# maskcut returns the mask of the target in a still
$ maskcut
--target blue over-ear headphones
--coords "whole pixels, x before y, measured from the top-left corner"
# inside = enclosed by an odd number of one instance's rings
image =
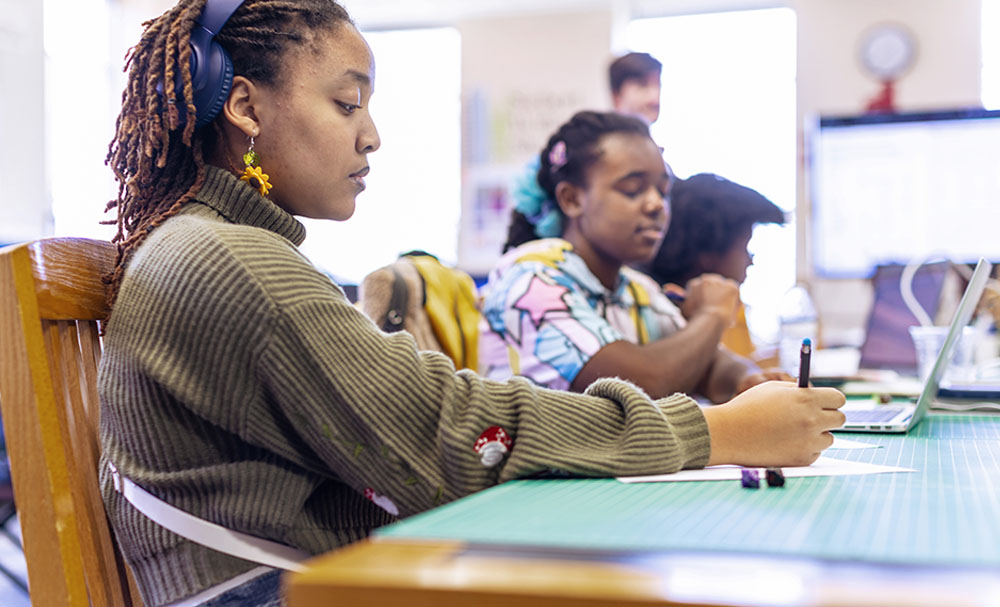
[[[213,39],[236,10],[241,6],[244,0],[208,0],[190,35],[190,46],[192,51],[190,65],[194,102],[196,110],[196,128],[202,127],[210,123],[220,112],[230,92],[234,73],[232,61],[223,47]]]

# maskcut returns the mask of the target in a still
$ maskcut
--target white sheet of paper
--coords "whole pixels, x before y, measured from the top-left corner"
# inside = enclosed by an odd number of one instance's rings
[[[838,436],[834,436],[834,442],[831,446],[827,448],[828,450],[853,449],[880,448],[883,446],[876,444],[849,440],[841,438]]]
[[[810,466],[796,467],[783,467],[782,472],[786,478],[818,476],[830,476],[853,475],[893,472],[914,472],[914,469],[841,460],[822,456]],[[743,467],[728,465],[707,467],[699,470],[684,470],[673,474],[626,477],[620,477],[615,480],[626,483],[697,481],[740,480]]]

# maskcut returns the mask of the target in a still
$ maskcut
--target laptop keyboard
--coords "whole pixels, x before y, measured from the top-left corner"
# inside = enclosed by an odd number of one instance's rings
[[[852,410],[844,411],[848,422],[853,423],[860,423],[883,422],[891,420],[904,410],[896,407],[880,407],[880,408],[868,410]]]

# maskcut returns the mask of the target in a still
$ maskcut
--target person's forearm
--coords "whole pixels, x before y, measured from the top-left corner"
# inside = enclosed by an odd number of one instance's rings
[[[684,329],[670,336],[642,346],[622,341],[610,344],[597,353],[584,367],[573,382],[571,388],[580,392],[597,379],[603,377],[620,377],[630,380],[655,398],[666,396],[677,392],[694,393],[715,361],[719,341],[727,323],[716,314],[702,314],[693,318]]]
[[[723,348],[717,348],[714,359],[697,390],[702,395],[714,403],[720,403],[729,400],[737,393],[741,380],[749,373],[755,373],[761,370],[748,359],[743,358]]]
[[[672,335],[643,346],[651,372],[659,381],[657,388],[661,394],[665,395],[680,391],[685,393],[698,392],[698,388],[715,365],[721,336],[726,327],[726,323],[715,314],[704,314],[693,317],[684,329]]]

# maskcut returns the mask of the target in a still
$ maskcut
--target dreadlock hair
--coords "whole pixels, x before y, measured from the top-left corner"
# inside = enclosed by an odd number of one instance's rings
[[[599,143],[604,136],[618,133],[633,134],[651,138],[648,125],[640,119],[613,112],[580,111],[552,135],[540,154],[540,165],[536,177],[539,187],[550,200],[556,201],[556,188],[560,182],[568,182],[579,187],[586,187],[588,170],[601,158]],[[539,237],[534,226],[523,213],[513,210],[504,252]],[[559,141],[565,145],[565,163],[553,167],[551,152]],[[557,203],[555,204],[556,212],[563,214]]]
[[[205,180],[205,156],[222,134],[216,122],[195,131],[195,110],[190,69],[190,33],[207,0],[183,0],[159,17],[147,22],[139,43],[127,53],[125,67],[129,76],[106,161],[118,182],[118,197],[108,202],[105,210],[117,209],[116,220],[117,232],[112,240],[118,247],[113,271],[104,278],[109,287],[108,304],[114,304],[125,268],[132,254],[154,229],[176,213],[196,194]],[[312,42],[317,32],[338,23],[351,23],[347,11],[334,0],[247,0],[237,9],[214,38],[230,55],[235,73],[259,84],[274,86],[279,83],[283,58],[290,49]]]
[[[661,284],[672,283],[683,285],[689,280],[711,269],[701,266],[700,257],[706,253],[722,255],[728,252],[741,232],[759,223],[785,224],[784,212],[771,201],[753,189],[733,182],[714,174],[702,173],[674,183],[671,194],[671,218],[669,228],[654,258],[641,268]]]

